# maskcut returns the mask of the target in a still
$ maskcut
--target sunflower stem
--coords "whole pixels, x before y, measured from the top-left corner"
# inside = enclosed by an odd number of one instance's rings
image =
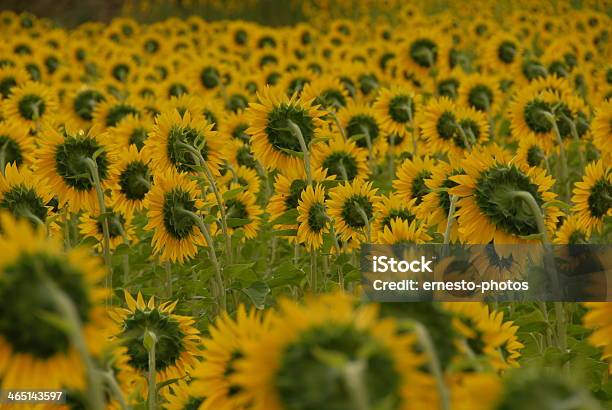
[[[393,180],[395,172],[395,139],[395,133],[390,134],[390,139],[391,147],[388,151],[388,162],[389,160],[388,167],[389,177],[390,183],[392,179]]]
[[[166,292],[167,298],[171,298],[173,293],[172,286],[172,276],[171,265],[169,261],[166,261],[164,265],[165,265],[166,281]]]
[[[207,163],[202,156],[201,152],[190,145],[185,143],[180,142],[176,144],[186,149],[192,154],[203,170],[212,190],[219,208],[222,232],[225,239],[225,247],[227,263],[231,264],[233,259],[232,254],[231,238],[229,234],[227,223],[227,217],[224,202],[212,173]]]
[[[374,163],[373,165],[374,160],[373,149],[371,137],[368,128],[363,125],[360,125],[361,130],[364,137],[365,138],[368,150],[368,164],[370,169],[373,170],[374,168]]]
[[[450,237],[454,220],[454,216],[456,207],[456,203],[458,199],[457,195],[450,195],[450,203],[449,210],[447,218],[447,222],[444,234],[444,244],[446,245],[450,243]]]
[[[369,410],[371,407],[369,402],[368,391],[364,378],[364,373],[366,369],[366,364],[363,359],[356,361],[352,361],[345,364],[342,372],[344,379],[344,381],[348,391],[355,410]]]
[[[129,254],[126,252],[123,256],[122,260],[123,266],[123,287],[128,282],[130,273]],[[122,223],[118,219],[116,215],[112,219],[112,225],[116,227],[122,236],[123,242],[126,246],[129,246],[129,239],[126,232],[123,227]]]
[[[311,289],[315,294],[317,291],[317,285],[318,280],[317,275],[317,250],[313,248],[310,253],[310,277],[311,275],[310,282]]]
[[[307,179],[308,185],[311,186],[313,182],[311,168],[310,155],[309,150],[306,144],[302,134],[301,130],[295,123],[288,119],[288,127],[295,138],[298,139],[303,155],[303,159],[305,171]]]
[[[87,157],[82,159],[83,161],[89,169],[90,175],[97,194],[98,203],[102,217],[103,241],[103,256],[107,270],[106,281],[106,285],[107,289],[112,289],[112,266],[110,250],[110,235],[108,219],[106,213],[106,209],[104,195],[100,180],[97,163],[91,158]]]
[[[472,147],[470,142],[469,141],[465,132],[461,126],[459,124],[455,123],[454,125],[461,136],[464,143],[468,152],[471,152]]]
[[[450,398],[448,390],[444,380],[444,376],[437,353],[428,331],[424,325],[414,320],[412,324],[420,344],[429,359],[429,369],[431,373],[435,378],[439,396],[440,398],[440,406],[441,410],[450,410]]]
[[[127,410],[129,409],[125,400],[123,393],[114,376],[112,370],[103,371],[99,372],[101,376],[108,386],[112,394],[115,398],[119,404],[120,408],[123,410]]]
[[[6,150],[8,146],[9,141],[6,141],[2,146],[0,150],[0,172],[4,177],[6,170]]]
[[[340,158],[338,163],[338,167],[340,171],[342,177],[344,181],[348,181],[348,175],[345,167],[343,162],[343,158]]]
[[[340,133],[343,138],[343,140],[346,140],[347,139],[346,132],[344,128],[341,124],[335,112],[334,112],[330,110],[329,109],[328,114],[333,120],[335,124],[338,128]]]
[[[175,207],[174,209],[178,212],[191,218],[198,227],[205,238],[207,243],[211,262],[215,270],[216,276],[217,300],[219,307],[222,312],[226,311],[227,305],[227,299],[221,268],[217,258],[216,252],[214,248],[214,242],[206,225],[200,216],[194,213],[181,207]]]
[[[371,228],[369,219],[366,213],[363,209],[359,204],[355,204],[357,212],[359,213],[363,220],[365,225],[366,231],[367,242],[371,244]]]
[[[157,397],[156,374],[156,345],[158,340],[156,334],[148,329],[145,329],[143,343],[148,353],[148,375],[147,379],[148,387],[148,406],[149,410],[156,410],[157,408],[156,401]]]
[[[565,151],[562,138],[557,124],[555,116],[551,113],[547,111],[542,111],[542,113],[552,125],[559,149],[559,153],[560,181],[564,187],[563,198],[565,202],[569,202],[569,192],[570,192],[566,158]]]
[[[102,388],[95,365],[87,349],[87,345],[82,331],[82,327],[80,318],[72,300],[66,295],[64,291],[60,288],[49,278],[43,272],[39,267],[37,271],[41,280],[47,289],[50,298],[55,307],[67,322],[70,327],[68,335],[74,347],[78,353],[87,373],[88,381],[88,400],[92,410],[102,410],[105,408]]]

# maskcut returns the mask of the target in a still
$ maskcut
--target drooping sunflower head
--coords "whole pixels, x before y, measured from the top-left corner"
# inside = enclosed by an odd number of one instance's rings
[[[499,88],[499,83],[497,77],[479,74],[466,75],[461,81],[459,89],[459,101],[467,106],[479,111],[486,113],[495,114],[501,103],[501,92]]]
[[[386,151],[386,140],[383,135],[379,121],[373,108],[364,104],[352,103],[338,112],[338,119],[345,132],[347,138],[355,141],[357,147],[371,149],[374,154]]]
[[[411,222],[400,218],[395,218],[390,220],[389,224],[383,228],[382,232],[378,235],[378,242],[384,244],[392,245],[399,244],[420,244],[428,242],[432,239],[427,233],[425,225],[415,220]]]
[[[601,232],[604,225],[604,219],[612,215],[612,168],[608,165],[604,164],[603,160],[591,163],[586,166],[584,175],[582,181],[576,182],[573,192],[572,201],[574,205],[573,209],[578,219],[578,225],[586,231],[589,235],[593,232]]]
[[[593,142],[603,155],[612,155],[612,100],[603,103],[596,109],[596,113],[592,123]]]
[[[218,138],[218,133],[212,130],[212,125],[200,116],[194,116],[188,111],[181,115],[177,110],[163,112],[157,119],[154,127],[145,143],[145,147],[151,155],[151,162],[154,167],[164,170],[173,170],[177,172],[194,173],[204,161],[214,175],[219,175],[219,169],[223,155],[223,141]]]
[[[134,234],[134,228],[132,225],[132,215],[117,211],[110,207],[106,207],[106,214],[84,212],[80,217],[79,229],[81,234],[86,237],[94,238],[97,242],[97,249],[101,252],[104,238],[104,223],[107,223],[109,235],[109,245],[112,250],[119,245],[129,243]]]
[[[81,322],[87,350],[93,355],[98,354],[103,348],[112,328],[102,304],[108,293],[99,286],[104,274],[96,258],[92,258],[87,249],[75,248],[64,254],[62,240],[50,239],[42,229],[35,230],[25,221],[17,221],[5,214],[1,218],[2,231],[0,246],[3,251],[0,257],[0,294],[6,305],[3,309],[3,319],[0,324],[0,350],[4,363],[0,371],[2,389],[30,389],[37,385],[45,385],[53,389],[70,388],[83,388],[86,384],[85,364],[81,360],[77,349],[66,330],[43,318],[50,315],[62,317],[58,298],[69,298]],[[70,368],[70,372],[60,370]]]
[[[273,317],[271,330],[262,336],[258,342],[247,346],[244,358],[237,362],[236,380],[244,386],[245,394],[253,403],[255,407],[277,410],[299,406],[304,409],[335,408],[352,408],[353,404],[346,394],[344,375],[352,371],[341,368],[358,362],[364,379],[369,402],[376,406],[384,402],[402,409],[406,404],[423,405],[423,387],[430,383],[428,376],[417,370],[422,360],[413,350],[414,334],[398,334],[394,319],[379,319],[375,304],[354,308],[353,300],[344,294],[331,294],[307,299],[304,305],[299,305],[292,301],[285,300],[281,302],[278,316]],[[345,358],[334,371],[331,357]]]
[[[516,155],[516,161],[519,163],[528,165],[530,167],[539,167],[546,168],[546,164],[548,151],[542,141],[531,135],[528,136],[519,140],[519,146]]]
[[[144,343],[147,332],[154,333],[156,341],[156,355],[155,359],[157,382],[160,383],[172,378],[182,378],[196,364],[199,353],[199,331],[193,326],[194,320],[190,317],[173,314],[177,302],[165,302],[157,305],[152,296],[146,304],[140,291],[135,299],[125,290],[125,299],[127,308],[117,308],[110,314],[120,328],[115,337],[127,350],[128,364],[140,375],[146,377],[149,368],[148,353]]]
[[[9,121],[24,127],[34,128],[43,121],[53,117],[56,112],[58,106],[57,99],[52,89],[38,82],[28,82],[16,87],[12,88],[10,97],[3,101],[3,113],[5,118]]]
[[[261,215],[263,211],[260,206],[256,203],[256,198],[255,194],[244,186],[237,183],[231,183],[227,192],[243,188],[240,192],[232,196],[231,198],[224,201],[226,217],[230,226],[227,232],[233,233],[238,230],[243,231],[245,239],[252,239],[256,237],[261,225]],[[214,195],[210,194],[210,202],[214,202]],[[213,233],[217,231],[213,228]]]
[[[520,192],[527,193],[534,199],[543,215],[547,231],[553,230],[561,213],[558,208],[549,204],[557,195],[550,190],[555,181],[546,174],[545,170],[519,165],[509,160],[508,154],[496,146],[491,146],[471,153],[461,164],[465,174],[451,177],[458,185],[448,190],[451,195],[456,195],[460,198],[457,204],[459,208],[457,212],[460,236],[462,241],[477,244],[487,244],[493,241],[497,244],[528,243],[530,236],[539,234],[537,220],[522,194],[516,195]]]
[[[439,68],[444,66],[444,56],[448,55],[449,44],[449,40],[445,35],[429,30],[428,31],[420,30],[409,37],[404,43],[400,57],[401,63],[408,71],[415,74],[421,79],[426,79],[434,69]]]
[[[421,129],[422,136],[426,139],[428,149],[434,152],[448,152],[462,146],[465,148],[466,144],[465,134],[460,129],[458,114],[459,110],[456,104],[450,99],[446,97],[442,97],[430,100],[421,112],[419,122]]]
[[[332,110],[336,111],[347,105],[350,99],[349,95],[346,89],[336,77],[328,75],[323,75],[304,85],[302,92],[302,98],[307,101],[311,100],[316,104],[327,110]]]
[[[133,146],[139,151],[143,149],[147,138],[153,127],[153,122],[147,117],[141,117],[131,114],[121,119],[109,134],[112,135],[112,143],[119,150],[123,151],[128,150]]]
[[[121,120],[130,115],[133,115],[138,117],[142,115],[141,108],[135,102],[128,100],[110,99],[110,98],[96,103],[92,116],[92,120],[93,124],[103,129],[117,126]]]
[[[337,234],[345,241],[352,239],[359,241],[363,241],[369,239],[366,235],[374,216],[374,205],[378,200],[377,189],[372,187],[372,183],[357,179],[350,182],[346,182],[342,185],[338,185],[330,190],[330,197],[327,202],[329,214],[333,219]]]
[[[278,89],[274,90],[268,87],[258,94],[259,103],[251,103],[247,111],[247,117],[251,125],[246,131],[252,138],[252,150],[258,160],[268,169],[285,169],[293,167],[302,166],[300,156],[295,154],[302,152],[301,137],[305,147],[309,147],[312,141],[316,139],[324,123],[321,119],[323,113],[307,101],[295,96],[288,98]]]
[[[70,113],[70,117],[77,123],[82,126],[89,124],[92,120],[94,111],[97,104],[106,100],[104,93],[96,88],[81,86],[68,93],[66,101],[64,102],[68,107],[67,111]]]
[[[520,58],[523,52],[523,47],[519,39],[508,33],[498,33],[490,38],[486,43],[486,47],[484,53],[483,62],[489,70],[503,74],[503,71],[512,70],[516,65],[520,63]]]
[[[411,223],[417,219],[415,203],[415,200],[407,201],[403,201],[396,193],[390,193],[392,194],[380,196],[380,200],[376,203],[374,208],[375,218],[373,226],[374,237],[381,235],[383,232],[385,227],[390,227],[392,219],[400,219]]]
[[[227,140],[233,139],[247,144],[250,140],[250,136],[246,131],[249,127],[249,123],[244,112],[241,112],[235,113],[228,113],[223,119],[219,128],[219,132],[223,134]]]
[[[7,66],[8,67],[0,67],[0,99],[5,99],[9,97],[12,93],[13,88],[21,85],[27,82],[29,79],[27,72],[19,68]]]
[[[553,242],[557,244],[571,245],[588,243],[590,235],[587,232],[579,223],[577,215],[570,215],[565,219],[556,233]]]
[[[96,210],[99,206],[96,191],[96,184],[94,175],[96,171],[102,191],[109,187],[115,158],[115,153],[98,129],[94,127],[86,133],[81,130],[73,133],[65,130],[60,132],[53,128],[48,127],[44,130],[40,148],[37,153],[36,174],[48,181],[50,191],[56,193],[61,207],[68,203],[73,210],[82,209]]]

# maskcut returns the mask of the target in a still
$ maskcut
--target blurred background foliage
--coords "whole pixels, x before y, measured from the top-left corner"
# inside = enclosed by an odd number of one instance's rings
[[[131,17],[141,22],[149,22],[161,20],[170,17],[183,17],[197,15],[209,20],[238,19],[253,21],[273,26],[289,25],[304,21],[319,25],[340,18],[352,19],[385,17],[393,20],[401,6],[406,3],[402,0],[0,0],[0,10],[9,10],[32,13],[40,17],[49,18],[63,26],[70,27],[89,21],[98,21],[107,22],[116,17],[122,16]],[[416,3],[427,13],[434,13],[453,7],[457,13],[461,13],[463,2],[454,0],[421,0]],[[588,7],[603,11],[612,17],[612,0],[568,0],[574,8]],[[494,4],[499,19],[512,9],[523,7],[526,1],[500,0],[491,0]],[[550,0],[553,8],[564,0]]]

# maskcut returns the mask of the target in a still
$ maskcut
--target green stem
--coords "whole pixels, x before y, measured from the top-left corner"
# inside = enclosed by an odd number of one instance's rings
[[[335,112],[329,110],[328,113],[331,117],[338,128],[343,139],[346,140],[347,138],[346,132],[344,128],[341,124]]]
[[[310,281],[311,289],[315,294],[317,291],[317,283],[318,279],[317,274],[317,251],[316,249],[312,249],[310,253],[310,274],[311,278]]]
[[[190,217],[198,227],[204,236],[207,243],[211,262],[212,263],[216,273],[216,286],[218,290],[217,301],[221,311],[226,311],[227,305],[227,299],[220,265],[218,261],[212,237],[204,221],[195,213],[180,207],[175,207],[176,211]]]
[[[115,398],[119,404],[120,408],[123,410],[128,410],[129,408],[126,403],[124,395],[113,374],[112,369],[104,372],[100,372],[101,376],[106,383],[110,389],[112,394]]]
[[[450,195],[450,205],[448,214],[447,219],[447,223],[444,234],[444,244],[450,244],[450,236],[452,228],[454,221],[454,216],[456,207],[456,203],[459,198],[455,195]]]
[[[166,294],[167,298],[171,298],[173,293],[172,286],[172,276],[171,265],[169,261],[165,262],[166,283]]]
[[[413,324],[419,343],[427,355],[429,362],[429,368],[431,373],[435,378],[440,400],[440,410],[450,410],[450,396],[446,385],[444,381],[444,375],[435,348],[428,331],[421,323],[414,321]]]
[[[352,408],[356,410],[368,410],[371,408],[368,395],[368,389],[364,378],[364,374],[366,369],[366,364],[363,359],[356,361],[352,361],[345,364],[342,374],[343,374],[345,384],[349,393],[353,406]]]
[[[221,217],[221,226],[225,241],[225,247],[227,263],[231,264],[233,259],[232,254],[231,238],[229,234],[225,205],[221,194],[218,188],[214,177],[207,163],[202,156],[201,152],[190,145],[180,142],[177,145],[186,149],[191,152],[195,159],[199,164],[201,166],[208,181],[215,197]]]
[[[5,176],[6,168],[6,150],[8,147],[8,141],[6,141],[2,146],[0,150],[0,173]]]
[[[104,410],[104,398],[102,390],[102,385],[98,377],[98,372],[92,359],[88,351],[85,339],[83,335],[81,321],[77,311],[71,299],[66,295],[64,291],[60,288],[49,278],[44,274],[41,267],[37,271],[41,280],[47,289],[49,295],[53,304],[69,325],[70,327],[68,334],[72,344],[77,351],[81,360],[85,366],[88,378],[88,398],[89,404],[93,410]]]
[[[565,151],[562,138],[557,124],[555,116],[551,113],[546,111],[542,111],[542,113],[552,125],[559,149],[560,182],[564,187],[563,198],[567,203],[569,200],[569,192],[570,192],[566,158]]]
[[[148,385],[148,406],[149,410],[157,410],[157,406],[156,402],[157,396],[156,373],[156,351],[157,337],[155,333],[147,329],[145,331],[145,347],[148,352],[148,375],[147,379]]]
[[[363,209],[359,204],[355,204],[356,208],[358,212],[361,216],[364,222],[366,230],[367,242],[367,243],[371,243],[371,230],[369,218]]]
[[[106,213],[106,209],[104,196],[104,192],[101,185],[97,163],[91,158],[85,157],[83,161],[89,169],[90,175],[97,194],[98,203],[102,217],[103,239],[103,255],[107,272],[106,281],[107,289],[112,289],[112,266],[110,250],[110,235],[108,219]]]
[[[298,139],[303,155],[303,159],[307,181],[308,185],[311,186],[313,182],[312,173],[311,168],[310,155],[309,151],[302,134],[301,130],[295,123],[288,119],[288,127],[295,138]]]

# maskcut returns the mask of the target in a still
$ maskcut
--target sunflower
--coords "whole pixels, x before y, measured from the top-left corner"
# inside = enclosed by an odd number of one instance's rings
[[[140,291],[135,299],[126,291],[124,291],[127,308],[116,308],[110,311],[110,315],[120,329],[115,336],[121,345],[127,348],[128,365],[144,379],[148,374],[148,353],[143,342],[146,332],[153,332],[157,338],[155,362],[156,368],[156,383],[161,383],[169,379],[185,377],[188,371],[197,363],[197,359],[200,354],[199,345],[200,339],[198,330],[193,326],[194,321],[191,317],[178,315],[173,313],[177,302],[168,302],[156,304],[152,296],[146,304]]]
[[[46,206],[52,198],[52,194],[48,191],[46,181],[34,178],[32,171],[26,168],[18,168],[13,164],[9,164],[6,168],[4,174],[0,174],[0,209],[9,211],[15,218],[23,218],[30,221],[35,226],[46,224],[50,209]]]
[[[590,235],[579,224],[577,215],[571,215],[565,218],[559,229],[556,231],[553,243],[558,244],[571,245],[588,243],[589,237]]]
[[[390,245],[410,243],[413,244],[422,244],[432,240],[432,238],[427,234],[425,225],[415,220],[408,222],[407,220],[399,218],[395,218],[390,220],[389,224],[385,226],[382,231],[378,236],[378,243]]]
[[[420,205],[424,196],[430,191],[426,185],[425,180],[431,178],[433,170],[435,166],[434,160],[427,156],[421,158],[417,156],[410,160],[405,160],[397,171],[397,179],[393,180],[393,187],[401,198],[405,200],[415,200],[415,206]]]
[[[549,203],[555,200],[556,194],[550,190],[555,181],[543,170],[520,165],[510,161],[507,152],[494,145],[472,151],[471,155],[461,162],[461,167],[466,174],[449,177],[458,185],[447,190],[450,195],[456,195],[460,198],[457,203],[458,209],[456,213],[460,237],[463,242],[478,244],[487,244],[492,241],[497,244],[531,243],[535,241],[525,237],[539,234],[535,217],[524,200],[511,194],[518,191],[526,191],[534,198],[544,217],[544,223],[549,233],[554,231],[557,220],[561,213],[559,209]]]
[[[101,352],[112,329],[112,323],[108,320],[103,302],[109,293],[99,285],[106,274],[87,249],[75,248],[64,254],[62,242],[48,237],[43,230],[34,230],[26,221],[16,221],[5,214],[1,222],[3,232],[0,241],[0,295],[5,304],[0,315],[0,388],[5,389],[34,389],[42,386],[54,390],[65,388],[84,388],[86,384],[85,365],[65,329],[43,318],[60,315],[50,294],[60,292],[70,299],[79,318],[87,349],[94,356]],[[46,282],[52,283],[57,290],[51,293]]]
[[[261,181],[256,170],[245,166],[239,166],[235,168],[229,164],[226,163],[223,170],[225,173],[221,180],[224,184],[228,186],[228,190],[231,184],[238,184],[254,194],[256,196],[260,192],[261,186]]]
[[[327,200],[328,214],[332,217],[336,232],[344,242],[352,239],[362,242],[371,239],[367,237],[369,227],[374,215],[374,206],[379,198],[376,194],[378,189],[372,187],[372,182],[366,182],[360,179],[356,179],[350,182],[346,181],[343,185],[339,185],[329,190],[329,199]]]
[[[390,227],[391,221],[395,219],[400,219],[410,223],[416,220],[416,213],[415,200],[405,202],[395,193],[391,193],[388,195],[382,195],[374,205],[374,222],[372,226],[373,236],[374,238],[379,237],[383,232],[385,227]]]
[[[612,100],[608,100],[597,107],[595,116],[592,122],[593,142],[600,152],[605,155],[612,155]]]
[[[11,96],[3,101],[2,105],[4,117],[9,121],[20,127],[27,127],[33,129],[37,128],[38,124],[50,118],[56,113],[58,106],[57,98],[49,87],[35,82],[28,82],[13,88]]]
[[[305,244],[308,249],[317,249],[321,247],[323,243],[323,235],[329,231],[328,224],[329,218],[326,213],[325,200],[325,188],[319,184],[315,187],[309,186],[302,192],[297,206],[298,214],[297,220],[298,224],[297,237],[297,242]]]
[[[212,130],[212,125],[200,116],[194,116],[188,111],[181,116],[177,110],[166,111],[156,118],[156,123],[145,143],[145,149],[150,153],[152,166],[161,170],[174,170],[178,172],[186,172],[193,173],[203,159],[214,175],[219,175],[219,170],[224,153],[223,141],[218,138],[217,132]]]
[[[588,164],[585,169],[585,173],[582,180],[576,183],[573,192],[572,201],[574,204],[573,210],[578,218],[578,225],[590,235],[593,232],[601,232],[604,225],[604,219],[608,216],[612,216],[612,169],[609,165],[605,165],[603,160]]]
[[[305,85],[302,91],[302,98],[306,101],[312,101],[316,104],[327,110],[332,110],[336,111],[347,105],[350,100],[349,94],[344,86],[336,77],[329,75],[322,75],[324,76],[317,77]]]
[[[247,311],[244,305],[240,305],[237,310],[235,320],[225,313],[218,317],[214,326],[209,327],[210,336],[203,341],[204,350],[202,362],[197,365],[191,375],[195,380],[190,387],[191,392],[206,397],[201,407],[204,410],[214,409],[229,410],[247,408],[249,403],[244,401],[243,387],[239,384],[234,382],[236,371],[236,362],[244,357],[246,345],[257,341],[268,331],[269,320],[255,310]]]
[[[0,173],[2,173],[7,165],[13,164],[19,167],[27,166],[33,162],[33,155],[35,148],[34,139],[30,136],[28,127],[11,122],[0,122]]]
[[[290,127],[293,126],[299,130],[306,146],[310,147],[312,142],[318,136],[320,129],[324,124],[320,117],[324,114],[309,102],[295,96],[287,99],[280,90],[267,87],[257,94],[260,103],[251,103],[247,111],[247,117],[251,125],[246,132],[251,135],[252,150],[258,160],[268,169],[288,169],[302,166],[302,159],[294,153],[303,151],[298,137]]]
[[[524,47],[517,37],[510,33],[500,32],[489,38],[486,42],[485,49],[483,55],[483,63],[488,70],[504,75],[509,72],[515,71],[516,64],[520,64],[520,57],[524,51]]]
[[[448,302],[443,304],[444,308],[455,315],[453,322],[454,327],[465,339],[467,343],[459,345],[459,349],[463,351],[470,349],[474,354],[486,356],[494,369],[499,371],[514,367],[519,367],[518,360],[521,355],[520,351],[524,346],[518,340],[516,334],[518,327],[511,321],[503,321],[503,312],[491,311],[487,305],[477,302],[468,302],[452,303]]]
[[[219,126],[219,132],[225,136],[228,141],[232,139],[245,143],[249,143],[250,137],[246,131],[249,127],[249,123],[244,112],[241,112],[235,113],[230,113],[225,115]]]
[[[116,98],[109,98],[97,103],[92,114],[92,123],[102,129],[117,126],[121,120],[130,115],[139,116],[141,115],[141,107],[137,105],[135,101],[131,101],[130,99],[120,100]]]
[[[417,211],[418,218],[425,221],[431,226],[435,228],[438,233],[444,235],[447,226],[451,203],[451,196],[448,192],[449,189],[458,185],[450,177],[463,174],[463,170],[454,165],[444,162],[440,161],[432,171],[431,177],[425,180],[425,185],[429,191],[423,198],[422,202]],[[450,240],[454,242],[459,238],[458,225],[454,222],[451,227],[450,236]]]
[[[109,230],[110,249],[115,249],[119,244],[129,244],[134,235],[134,228],[132,225],[132,215],[116,211],[111,207],[107,207],[106,212],[104,216],[97,213],[84,212],[80,217],[79,229],[83,237],[90,237],[97,240],[97,249],[101,251],[104,238],[103,229],[103,218],[107,218]]]
[[[243,184],[232,183],[226,192],[234,190],[239,188],[243,188],[243,190],[231,198],[224,201],[226,218],[230,227],[227,231],[231,234],[236,230],[242,230],[246,239],[252,239],[256,237],[261,225],[261,215],[263,211],[260,206],[256,203],[256,197],[254,193],[247,189]],[[209,202],[214,202],[214,194],[209,194]],[[213,234],[217,232],[216,225],[212,229]],[[219,213],[218,218],[221,218]]]
[[[450,151],[454,147],[466,146],[461,130],[459,130],[457,105],[450,98],[444,97],[439,97],[429,101],[421,111],[420,116],[419,123],[422,135],[426,141],[427,147],[430,152],[440,152],[445,153]]]
[[[471,253],[468,265],[474,269],[477,273],[479,281],[521,279],[525,277],[525,273],[526,263],[528,258],[539,263],[538,259],[540,255],[539,251],[528,250],[524,248],[503,247],[495,246],[490,244],[485,246],[479,245],[471,246]]]
[[[416,125],[413,121],[418,112],[420,99],[415,93],[403,87],[396,86],[391,88],[385,88],[380,91],[376,100],[373,106],[378,117],[381,129],[390,134],[395,134],[405,137],[408,132],[408,127],[415,127]]]
[[[329,175],[334,177],[338,180],[352,181],[357,178],[366,179],[369,173],[367,158],[368,154],[366,149],[357,147],[356,142],[352,140],[347,140],[337,135],[333,135],[329,141],[323,144],[316,145],[313,150],[312,163],[313,167],[325,169]]]
[[[376,111],[368,105],[351,102],[349,105],[338,112],[338,119],[345,132],[346,138],[353,140],[359,148],[367,148],[370,152],[370,156],[375,157],[379,154],[386,152],[386,140],[383,136],[379,122],[376,115]]]
[[[459,89],[459,102],[476,110],[493,115],[496,113],[501,104],[502,95],[499,86],[498,79],[493,76],[480,74],[471,74],[464,77],[461,81]]]
[[[104,93],[97,88],[80,84],[79,86],[68,91],[64,101],[65,112],[67,112],[74,123],[82,127],[84,127],[91,123],[96,105],[106,100]]]
[[[172,73],[167,76],[162,83],[157,85],[159,91],[156,94],[160,96],[165,96],[165,98],[169,99],[173,97],[179,97],[183,95],[187,95],[191,93],[196,87],[187,79],[179,73]]]
[[[271,329],[256,341],[245,346],[245,356],[237,361],[233,380],[244,388],[245,401],[252,402],[254,409],[277,410],[301,406],[305,409],[336,408],[354,408],[354,402],[347,396],[345,374],[350,372],[349,367],[359,362],[368,399],[372,408],[383,406],[383,402],[400,409],[436,406],[437,397],[426,405],[424,397],[431,382],[430,377],[419,369],[425,359],[414,351],[415,337],[413,333],[399,334],[395,320],[388,318],[379,319],[377,305],[372,304],[356,307],[353,298],[341,292],[316,297],[308,297],[302,306],[286,299],[280,302],[279,314],[271,319]]]
[[[603,350],[602,358],[609,361],[612,356],[612,319],[612,303],[606,302],[589,302],[584,304],[589,310],[583,318],[584,325],[588,328],[593,329],[593,333],[589,337],[589,342],[593,345]],[[610,370],[612,371],[612,366]]]
[[[191,216],[180,211],[185,210],[197,214],[203,205],[201,194],[196,182],[190,179],[184,174],[178,174],[170,169],[165,172],[156,176],[153,186],[146,196],[148,223],[144,229],[154,231],[152,242],[155,253],[160,254],[161,260],[177,261],[182,262],[186,259],[193,257],[197,252],[197,246],[203,245],[205,241],[202,233]]]
[[[27,74],[24,70],[18,68],[12,67],[0,67],[0,100],[8,98],[11,94],[14,87],[23,85],[28,82],[29,78]]]
[[[39,139],[40,147],[37,152],[37,158],[35,172],[37,176],[48,181],[48,189],[57,195],[60,207],[69,204],[73,211],[81,209],[97,210],[99,205],[95,185],[93,181],[92,171],[86,161],[93,161],[98,174],[102,192],[110,187],[115,153],[104,138],[98,133],[98,129],[92,128],[86,134],[82,130],[76,133],[63,135],[52,127],[46,127],[43,131],[43,138]]]
[[[444,35],[434,30],[427,30],[421,29],[414,32],[403,42],[399,60],[402,67],[409,72],[415,74],[419,80],[427,80],[429,76],[433,74],[433,70],[445,67],[444,56],[447,56],[450,48],[449,39]]]
[[[131,114],[121,119],[109,134],[112,138],[113,145],[120,151],[124,151],[129,150],[131,146],[135,146],[139,152],[144,148],[145,142],[153,128],[153,123],[148,117],[141,117]]]
[[[519,140],[519,145],[516,154],[516,163],[525,164],[530,167],[536,167],[547,168],[548,159],[547,158],[548,153],[546,145],[542,143],[542,141],[531,134]]]

